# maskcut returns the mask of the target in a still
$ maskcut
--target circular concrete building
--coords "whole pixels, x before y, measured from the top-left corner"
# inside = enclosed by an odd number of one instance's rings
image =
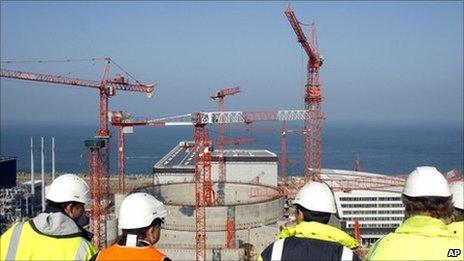
[[[239,259],[243,254],[243,250],[237,248],[244,243],[252,243],[257,249],[261,249],[273,239],[278,232],[277,222],[282,219],[283,199],[277,188],[270,186],[245,183],[224,183],[224,190],[223,204],[206,207],[208,260],[218,255],[223,259]],[[139,189],[138,192],[146,192],[154,196],[165,204],[170,212],[165,222],[160,241],[157,246],[168,253],[172,259],[194,259],[195,255],[195,188],[194,183],[172,183],[170,184],[161,184]],[[228,219],[233,220],[235,228],[234,244],[236,248],[226,249],[226,223]],[[217,195],[219,190],[217,183],[212,186]]]

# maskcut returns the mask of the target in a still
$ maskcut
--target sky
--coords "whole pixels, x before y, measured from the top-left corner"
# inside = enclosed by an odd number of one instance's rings
[[[232,86],[240,86],[242,92],[226,99],[226,109],[232,110],[302,109],[307,58],[283,12],[288,2],[187,2],[121,2],[77,2],[63,1],[39,2],[1,1],[0,38],[0,60],[38,60],[77,59],[109,56],[141,82],[157,82],[156,95],[150,100],[142,93],[119,92],[110,101],[110,110],[124,110],[135,116],[153,117],[203,111],[215,110],[217,105],[208,98],[216,90]],[[302,2],[291,2],[299,21],[306,24],[315,21],[317,25],[319,50],[326,60],[320,72],[324,100],[322,106],[328,122],[404,124],[422,124],[463,126],[463,1],[437,2],[428,1],[394,2],[380,1]],[[73,87],[6,79],[1,79],[1,124],[34,123],[61,123],[65,124],[98,123],[98,95],[95,89]],[[77,63],[1,63],[2,69],[12,69],[99,80],[103,72],[103,62],[81,62]],[[303,28],[309,36],[309,27]],[[119,71],[114,68],[111,75]]]

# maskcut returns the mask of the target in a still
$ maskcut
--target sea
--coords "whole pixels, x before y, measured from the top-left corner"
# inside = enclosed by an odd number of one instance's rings
[[[357,153],[359,153],[362,171],[393,175],[410,173],[416,166],[434,166],[444,173],[453,169],[463,170],[463,126],[444,126],[357,124],[330,123],[324,125],[322,143],[322,167],[327,168],[353,170]],[[55,160],[57,173],[88,173],[89,152],[84,145],[85,140],[93,138],[98,125],[84,124],[42,124],[1,124],[0,156],[16,156],[18,172],[30,172],[30,139],[33,138],[34,166],[36,174],[41,171],[41,137],[44,137],[44,166],[46,174],[51,172],[51,138],[55,138]],[[184,127],[135,127],[133,134],[126,134],[126,174],[152,174],[153,165],[182,140],[193,140],[193,128]],[[246,138],[251,137],[255,139],[253,143],[229,146],[228,149],[266,149],[280,155],[280,125],[276,123],[254,126],[232,125],[226,132],[225,139]],[[296,131],[287,135],[288,155],[287,171],[288,175],[301,176],[303,167],[303,136]],[[110,159],[110,173],[117,173],[117,156],[116,152],[117,130],[111,127],[112,133]],[[302,124],[290,123],[287,129],[301,130]],[[212,139],[216,138],[217,129],[210,127],[209,132]]]

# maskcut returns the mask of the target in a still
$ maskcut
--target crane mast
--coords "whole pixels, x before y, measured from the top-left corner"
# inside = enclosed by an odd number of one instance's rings
[[[226,176],[225,169],[225,165],[223,153],[224,149],[224,144],[225,124],[220,122],[218,125],[218,132],[216,144],[219,155],[219,160],[218,164],[219,170],[219,182],[225,182]],[[217,100],[218,104],[218,108],[219,112],[224,111],[224,98],[227,96],[234,95],[240,92],[240,87],[231,87],[233,88],[228,88],[217,91],[215,95],[209,97],[214,100]],[[218,198],[221,201],[223,201],[223,195]]]
[[[210,152],[211,145],[205,125],[201,120],[201,115],[197,112],[194,117],[194,154],[195,168],[194,172],[195,192],[195,227],[196,255],[196,260],[206,260],[206,206],[211,205],[212,201],[211,194],[212,194],[211,171],[211,150]]]
[[[207,234],[206,223],[207,219],[206,214],[206,207],[214,204],[214,192],[212,188],[211,171],[211,160],[212,162],[211,149],[212,145],[206,128],[208,124],[224,124],[243,123],[259,121],[301,121],[307,118],[307,112],[303,110],[277,110],[273,111],[235,111],[203,112],[156,118],[133,118],[122,112],[111,112],[111,124],[117,126],[121,130],[120,126],[136,126],[140,125],[161,126],[194,126],[194,155],[195,169],[194,173],[195,193],[195,248],[196,260],[206,260],[206,244]],[[235,224],[233,216],[233,210],[229,209],[225,226],[226,230],[226,247],[233,247],[235,235]],[[255,140],[251,138],[239,138],[237,139],[223,139],[222,144],[234,144],[251,142]],[[123,179],[124,175],[119,177]],[[119,151],[124,152],[121,148]]]
[[[14,79],[57,84],[60,84],[72,87],[85,87],[99,89],[99,126],[95,136],[96,140],[86,142],[86,146],[90,148],[89,171],[92,203],[91,210],[91,229],[94,234],[93,242],[99,247],[104,246],[103,238],[105,233],[101,230],[100,222],[103,216],[107,214],[103,205],[106,198],[109,192],[109,143],[110,133],[108,127],[108,98],[116,94],[116,90],[147,93],[150,98],[154,90],[154,84],[142,84],[137,81],[133,84],[127,82],[121,75],[112,79],[108,77],[110,68],[111,58],[105,58],[105,65],[102,80],[98,81],[67,77],[55,75],[13,70],[0,69],[0,77]]]
[[[306,180],[320,180],[321,166],[321,139],[323,112],[322,111],[321,105],[323,98],[319,78],[319,69],[323,62],[323,60],[316,47],[316,28],[314,22],[311,26],[312,30],[311,38],[309,42],[297,19],[292,8],[288,4],[285,14],[296,35],[298,40],[308,56],[307,71],[307,78],[305,86],[305,95],[304,99],[305,103],[305,110],[307,110],[308,118],[304,124],[305,133],[304,138],[304,155],[305,167],[304,171]]]

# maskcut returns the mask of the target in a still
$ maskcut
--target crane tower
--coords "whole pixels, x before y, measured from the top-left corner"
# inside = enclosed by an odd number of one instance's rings
[[[13,70],[0,69],[0,77],[13,79],[66,85],[70,87],[84,87],[97,89],[99,93],[99,128],[96,133],[95,139],[86,141],[86,146],[90,149],[89,170],[91,194],[92,203],[91,208],[91,229],[94,236],[94,243],[99,247],[104,245],[102,238],[105,232],[101,230],[100,222],[107,209],[104,202],[109,192],[109,144],[110,132],[108,126],[108,99],[116,94],[117,90],[123,91],[147,93],[148,97],[152,96],[154,89],[154,84],[143,84],[134,79],[135,83],[130,83],[122,76],[118,76],[114,78],[109,78],[110,64],[116,65],[120,69],[125,71],[110,58],[104,58],[105,64],[103,76],[100,81],[66,77],[59,75],[55,75]],[[88,60],[64,60],[58,62],[83,61]],[[97,59],[88,59],[89,62]],[[37,62],[48,62],[46,61],[34,61]],[[56,61],[47,61],[51,63]]]
[[[307,110],[308,118],[304,124],[305,135],[304,136],[304,172],[306,181],[313,180],[320,180],[321,166],[321,140],[323,113],[321,106],[323,98],[320,83],[319,74],[319,70],[323,62],[323,59],[317,48],[316,27],[314,23],[311,24],[311,38],[308,40],[297,19],[292,8],[289,4],[285,12],[285,13],[297,37],[297,39],[308,56],[307,71],[307,78],[305,86],[305,95],[304,99],[305,105],[305,110]]]

